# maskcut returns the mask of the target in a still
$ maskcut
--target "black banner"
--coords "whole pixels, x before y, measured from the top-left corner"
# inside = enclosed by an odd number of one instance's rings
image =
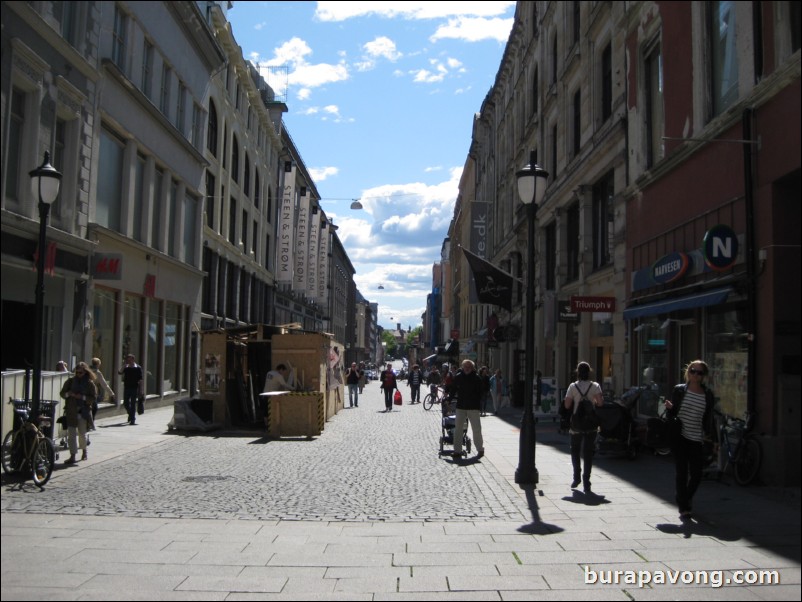
[[[499,306],[512,311],[512,294],[513,276],[497,268],[482,258],[461,247],[473,273],[479,302]]]

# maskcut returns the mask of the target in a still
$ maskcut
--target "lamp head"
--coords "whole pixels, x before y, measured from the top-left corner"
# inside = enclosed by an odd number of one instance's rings
[[[536,205],[541,202],[545,193],[546,183],[549,174],[543,168],[536,164],[532,159],[530,163],[516,173],[519,197],[523,204],[528,205],[534,202]]]
[[[359,200],[360,199],[354,199],[351,204],[350,207],[351,210],[362,210],[363,206]]]
[[[50,152],[45,150],[43,164],[28,173],[31,178],[32,193],[36,199],[50,206],[58,196],[62,174],[50,164]]]

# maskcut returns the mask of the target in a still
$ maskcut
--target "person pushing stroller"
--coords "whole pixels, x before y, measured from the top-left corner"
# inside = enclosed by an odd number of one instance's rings
[[[476,459],[484,457],[484,450],[480,415],[482,399],[484,392],[482,380],[476,371],[474,362],[466,359],[462,363],[462,368],[455,376],[449,394],[452,398],[456,394],[457,398],[456,411],[456,421],[454,437],[454,448],[452,457],[456,462],[462,458],[462,443],[467,421],[470,421],[471,429],[477,452]]]

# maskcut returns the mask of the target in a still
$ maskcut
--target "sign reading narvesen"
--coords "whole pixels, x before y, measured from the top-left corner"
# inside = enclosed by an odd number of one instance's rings
[[[571,296],[571,310],[573,313],[592,312],[596,312],[611,313],[615,311],[615,297],[580,296]]]

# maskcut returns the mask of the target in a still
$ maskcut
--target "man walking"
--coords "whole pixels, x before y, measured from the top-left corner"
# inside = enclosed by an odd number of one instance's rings
[[[462,363],[462,368],[454,378],[451,395],[457,394],[456,417],[452,458],[458,462],[462,456],[462,442],[466,426],[466,422],[470,421],[471,430],[477,451],[476,459],[484,457],[484,450],[480,418],[481,405],[483,393],[482,380],[476,371],[474,362],[466,359]]]
[[[125,406],[128,411],[129,425],[136,425],[137,400],[143,395],[143,389],[144,375],[142,367],[135,362],[135,356],[129,353],[126,357],[126,363],[117,373],[123,375],[124,393],[124,402]]]
[[[412,370],[408,376],[407,382],[410,389],[411,400],[409,404],[420,403],[420,387],[423,381],[423,375],[418,364],[412,366]]]
[[[349,407],[358,407],[359,391],[360,380],[362,376],[361,371],[357,368],[357,364],[354,361],[351,365],[346,375],[346,382],[348,386],[349,394]]]

